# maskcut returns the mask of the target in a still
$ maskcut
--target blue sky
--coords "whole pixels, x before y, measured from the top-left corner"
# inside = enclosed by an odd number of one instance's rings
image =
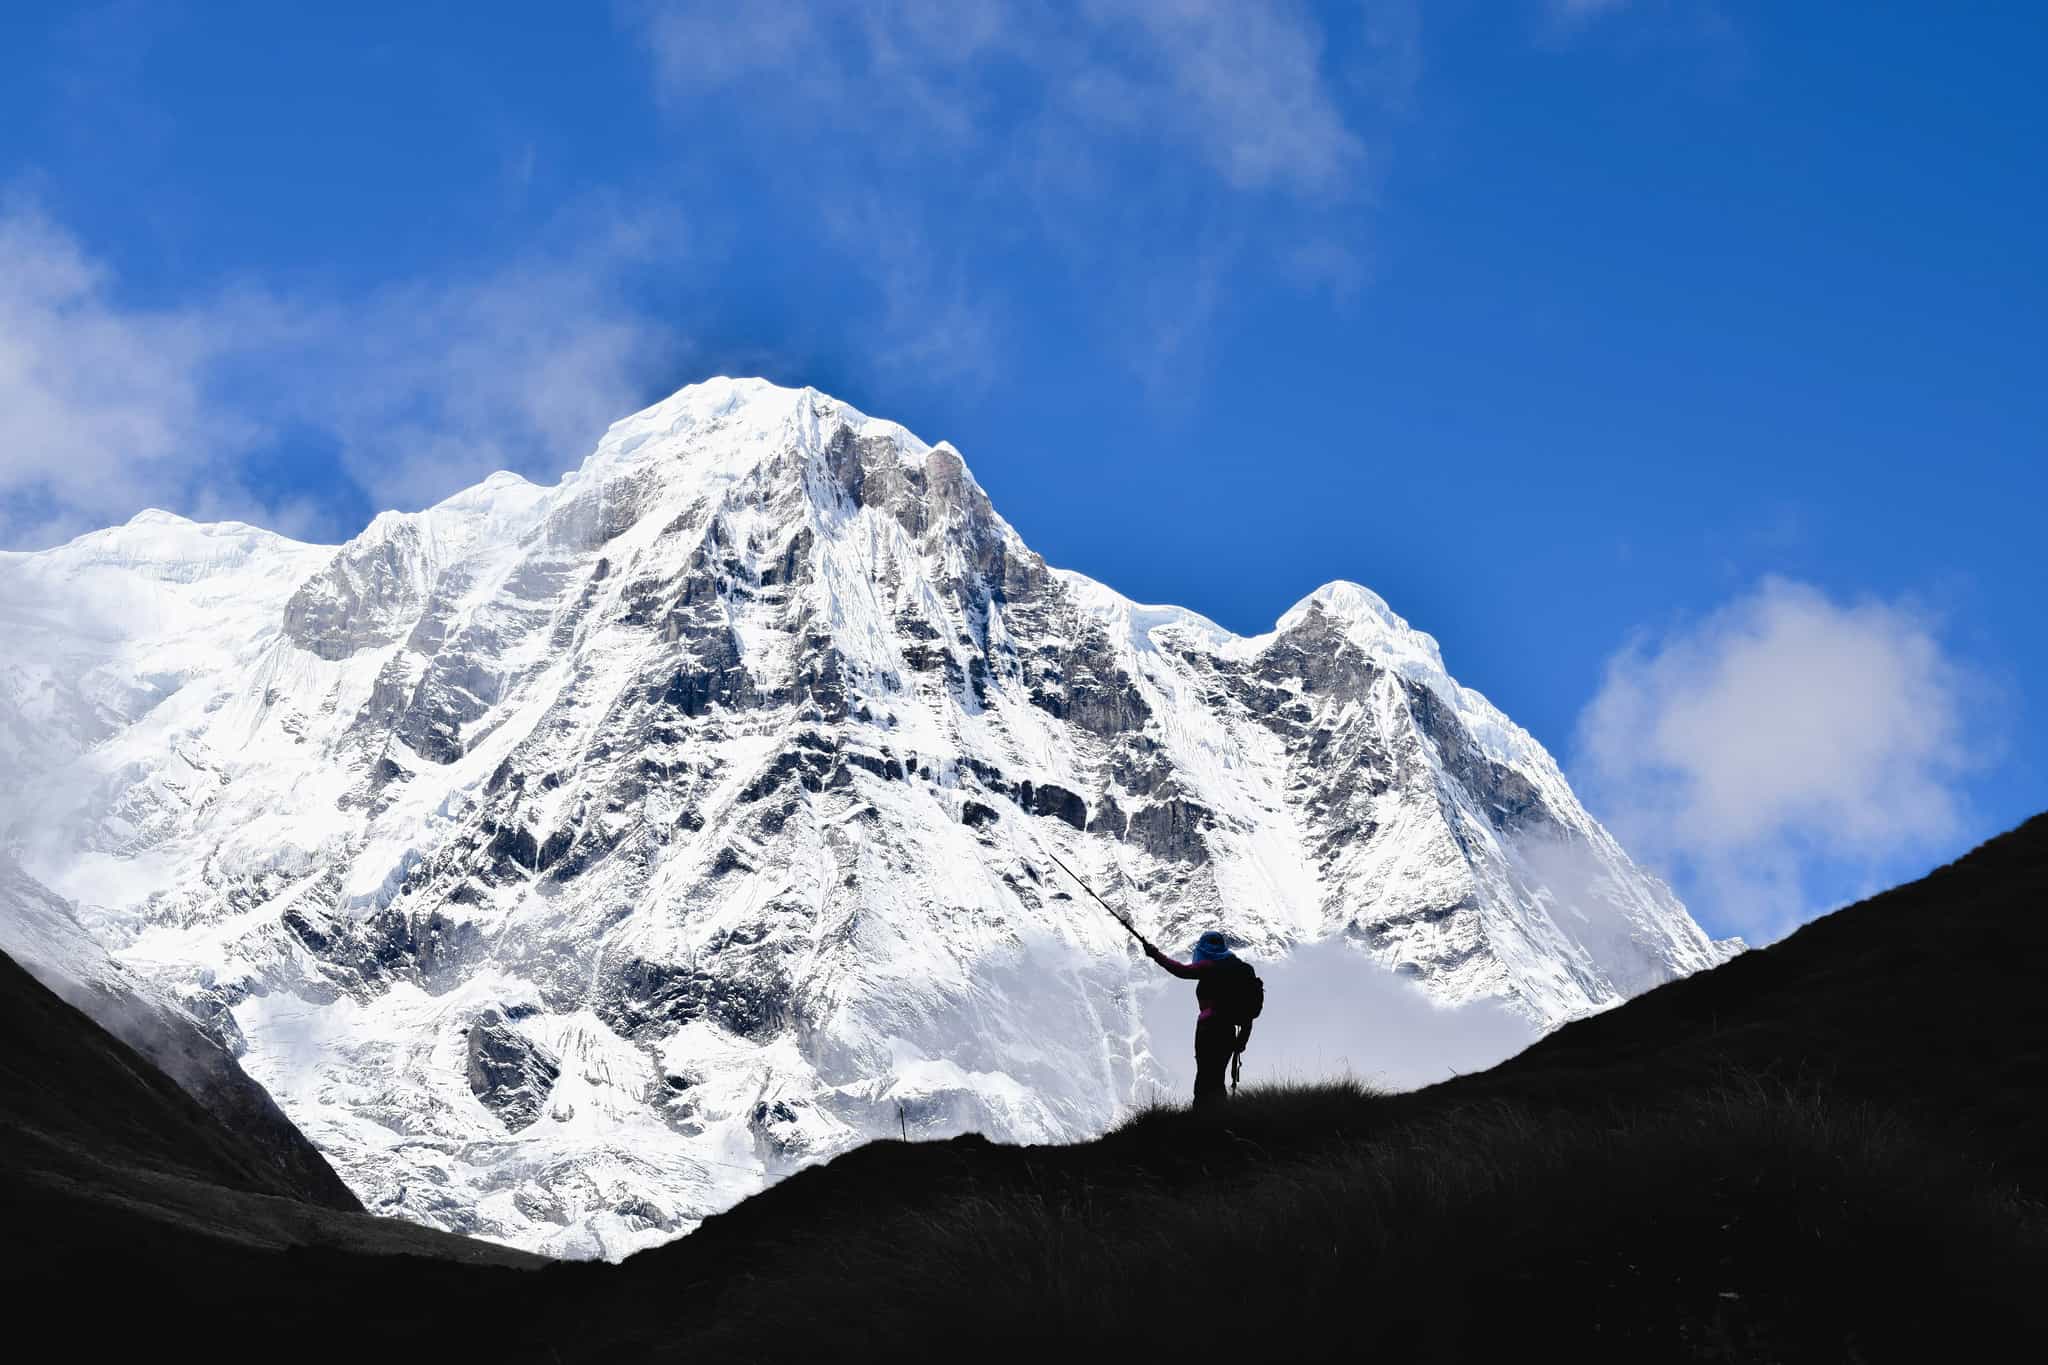
[[[501,466],[545,479],[578,461],[606,422],[697,377],[735,371],[813,385],[960,447],[1009,520],[1051,561],[1253,632],[1326,579],[1361,580],[1442,641],[1449,666],[1543,739],[1633,850],[1670,874],[1710,927],[1758,936],[1942,860],[2048,804],[2042,525],[2047,499],[2046,8],[1576,0],[1312,5],[1130,0],[1015,6],[963,1],[869,6],[13,5],[0,12],[0,544],[33,548],[155,505],[338,540],[382,506],[420,507]]]

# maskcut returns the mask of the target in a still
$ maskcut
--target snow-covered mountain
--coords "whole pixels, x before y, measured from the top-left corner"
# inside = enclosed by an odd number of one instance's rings
[[[1405,973],[1444,1005],[1498,999],[1543,1025],[1592,1010],[1728,955],[1587,815],[1538,743],[1445,671],[1435,643],[1358,585],[1330,583],[1251,639],[1047,566],[999,516],[956,452],[811,391],[722,378],[694,386],[612,427],[582,467],[548,488],[503,473],[421,514],[385,514],[340,549],[154,513],[41,554],[0,556],[0,620],[12,642],[0,681],[3,840],[121,961],[246,1038],[245,1061],[371,1208],[556,1254],[617,1255],[679,1233],[785,1170],[878,1133],[982,1130],[1013,1141],[1070,1138],[1104,1126],[1153,1071],[1128,939],[1048,868],[1054,850],[1171,945],[1221,925],[1262,956],[1339,935],[1359,949],[1358,971]]]

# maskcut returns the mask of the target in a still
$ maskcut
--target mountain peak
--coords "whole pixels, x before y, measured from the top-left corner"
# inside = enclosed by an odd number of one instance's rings
[[[124,524],[131,527],[166,526],[188,526],[194,524],[190,519],[166,510],[155,508],[145,508],[134,515]]]
[[[1399,632],[1416,633],[1405,619],[1394,612],[1384,599],[1370,589],[1354,581],[1338,579],[1325,583],[1295,603],[1278,621],[1276,629],[1283,632],[1299,624],[1313,612],[1320,611],[1341,622],[1359,623]]]
[[[1440,648],[1434,636],[1416,629],[1370,589],[1350,580],[1333,580],[1312,591],[1281,616],[1275,627],[1275,634],[1286,634],[1321,616],[1333,623],[1338,630],[1375,656],[1412,675],[1445,689],[1455,689],[1445,670]]]
[[[921,464],[934,448],[898,423],[869,416],[852,405],[809,386],[788,387],[757,377],[714,376],[691,384],[610,427],[594,452],[564,482],[602,481],[619,472],[681,456],[715,482],[739,477],[763,460],[793,445],[805,453],[816,453],[841,425],[861,436],[891,439],[904,462]]]
[[[321,553],[322,549],[240,521],[198,522],[165,510],[152,508],[141,511],[122,524],[91,531],[43,551],[8,555],[7,562],[26,572],[59,576],[110,569],[159,582],[191,582],[219,575],[252,563],[276,566],[296,561],[302,555]]]
[[[36,877],[119,930],[122,960],[235,1023],[253,1075],[298,1115],[370,1205],[559,1254],[618,1254],[671,1236],[786,1170],[877,1133],[978,1131],[1034,1143],[1083,1136],[1162,1078],[1121,930],[1046,875],[1052,854],[1126,897],[1139,925],[1164,940],[1226,927],[1271,961],[1311,942],[1411,979],[1437,1004],[1504,1003],[1534,1027],[1586,1012],[1717,958],[1697,926],[1596,827],[1541,747],[1445,673],[1435,644],[1357,583],[1325,584],[1255,639],[1048,568],[991,505],[957,452],[810,389],[721,376],[692,385],[609,428],[583,466],[549,487],[498,474],[426,512],[386,516],[339,550],[284,545],[242,564],[186,553],[178,593],[137,552],[88,549],[115,574],[13,573],[59,676],[0,694],[0,760],[23,774],[11,827]],[[101,534],[150,546],[203,539],[209,528],[165,523]],[[77,632],[86,606],[108,621],[104,645]]]

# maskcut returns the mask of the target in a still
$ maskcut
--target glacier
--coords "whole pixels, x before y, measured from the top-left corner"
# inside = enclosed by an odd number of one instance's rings
[[[1444,1009],[1492,1001],[1545,1028],[1723,960],[1741,945],[1710,940],[1661,881],[1629,861],[1535,739],[1447,672],[1437,644],[1361,585],[1325,584],[1252,638],[1049,566],[1002,520],[956,450],[810,390],[722,377],[694,385],[612,426],[581,466],[547,487],[502,472],[421,513],[385,513],[339,548],[154,512],[45,552],[0,554],[0,620],[14,645],[0,673],[0,850],[133,980],[215,1029],[370,1209],[556,1256],[616,1257],[675,1236],[787,1172],[874,1136],[981,1131],[1010,1142],[1058,1142],[1098,1132],[1164,1073],[1144,1009],[1148,970],[1120,928],[1048,868],[1055,851],[1168,946],[1220,926],[1268,961],[1306,944],[1344,946],[1364,984],[1396,975]]]

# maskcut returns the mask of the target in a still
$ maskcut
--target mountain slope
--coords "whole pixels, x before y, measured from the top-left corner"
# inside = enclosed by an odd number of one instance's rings
[[[289,1121],[265,1090],[242,1071],[229,1046],[179,1006],[115,963],[73,918],[70,908],[0,852],[0,950],[50,990],[149,1061],[230,1130],[270,1178],[265,1190],[331,1209],[360,1213],[362,1206],[312,1144]]]
[[[1493,1074],[1451,1086],[1539,1105],[1547,1094],[1584,1095],[1596,1084],[1624,1102],[1643,1092],[1707,1085],[1731,1069],[1756,1075],[1789,1092],[1815,1087],[1876,1103],[1983,1163],[2039,1200],[2048,1200],[2048,996],[2037,987],[2039,966],[2048,956],[2048,815],[2040,815],[1926,877],[1810,923],[1766,952],[1746,953],[1708,975],[1670,983],[1629,1004],[1627,1016],[1586,1018],[1554,1033]]]
[[[1145,1286],[1230,1285],[1230,1333],[1278,1344],[1292,1331],[1349,1355],[1375,1341],[1401,1357],[1503,1349],[1547,1321],[1580,1352],[1715,1358],[1914,1359],[2000,1341],[2016,1322],[2042,1323],[2035,1282],[2048,1265],[2048,996],[2036,989],[2035,964],[2048,959],[2048,814],[1920,880],[1822,918],[1782,941],[1565,1027],[1503,1065],[1402,1096],[1308,1089],[1205,1115],[1152,1113],[1095,1143],[1049,1149],[879,1142],[768,1190],[680,1243],[632,1258],[605,1287],[619,1335],[590,1349],[663,1338],[678,1319],[636,1315],[631,1305],[663,1284],[706,1284],[706,1294],[678,1312],[705,1326],[688,1342],[713,1350],[763,1321],[774,1301],[807,1305],[784,1339],[797,1356],[839,1331],[835,1311],[866,1319],[875,1355],[971,1321],[992,1340],[1045,1340],[1140,1349],[1154,1327]],[[1256,1184],[1290,1201],[1251,1255],[1228,1234]],[[1660,1321],[1658,1342],[1598,1337],[1601,1315],[1617,1328],[1646,1303]],[[1370,1330],[1348,1340],[1346,1322],[1363,1286],[1393,1279]],[[1768,1313],[1783,1339],[1717,1341],[1700,1330]],[[995,1281],[1057,1288],[1057,1298],[988,1293]],[[1900,997],[1970,1003],[1906,1011]],[[1652,1257],[1684,1285],[1658,1285]],[[1695,1314],[1691,1341],[1670,1335]],[[1436,1219],[1458,1224],[1441,1246]]]
[[[138,1248],[162,1249],[170,1256],[213,1254],[192,1241],[277,1251],[304,1245],[439,1258],[475,1264],[528,1265],[533,1260],[507,1249],[448,1236],[398,1220],[368,1218],[279,1161],[273,1134],[230,1128],[145,1057],[38,982],[9,956],[0,958],[0,1126],[0,1159],[10,1223],[5,1259],[10,1284],[66,1285],[87,1262],[136,1257]],[[154,1274],[175,1266],[146,1266]]]
[[[613,1265],[556,1265],[530,1275],[345,1254],[247,1256],[193,1233],[124,1280],[126,1313],[97,1335],[102,1344],[152,1338],[171,1312],[203,1322],[231,1313],[241,1332],[319,1360],[385,1349],[546,1361],[670,1359],[696,1353],[767,1359],[896,1359],[925,1350],[1130,1355],[1198,1336],[1205,1349],[1307,1358],[1492,1359],[1541,1347],[1582,1360],[1909,1361],[2002,1353],[2043,1327],[2038,1285],[2047,1268],[2047,1001],[2032,976],[2048,949],[2048,815],[1926,878],[1825,918],[1783,942],[1581,1022],[1494,1070],[1396,1097],[1331,1086],[1258,1095],[1211,1115],[1150,1112],[1100,1140],[1062,1148],[881,1141],[794,1176],[678,1242]],[[106,1282],[107,1257],[135,1244],[132,1227],[110,1221],[102,1248],[59,1236],[31,1209],[14,1226],[22,1245],[57,1244],[37,1270],[53,1296]],[[1913,1012],[1885,1007],[1904,993],[1989,1006]],[[303,1331],[347,1314],[346,1337]]]
[[[4,836],[121,959],[203,1014],[229,1013],[249,1043],[245,1062],[372,1208],[557,1254],[614,1256],[671,1237],[786,1171],[884,1132],[1062,1141],[1101,1130],[1158,1076],[1122,931],[1045,874],[1053,851],[1126,903],[1148,933],[1169,944],[1222,925],[1263,957],[1326,938],[1355,946],[1361,971],[1398,971],[1445,1008],[1500,1001],[1540,1026],[1582,1015],[1726,956],[1582,809],[1541,746],[1445,671],[1435,644],[1362,587],[1329,584],[1250,639],[1048,567],[997,514],[957,453],[811,391],[717,379],[614,425],[585,463],[550,489],[501,474],[422,514],[387,514],[335,551],[153,515],[41,555],[0,557],[0,592],[39,662],[7,676],[0,712],[29,771]]]

